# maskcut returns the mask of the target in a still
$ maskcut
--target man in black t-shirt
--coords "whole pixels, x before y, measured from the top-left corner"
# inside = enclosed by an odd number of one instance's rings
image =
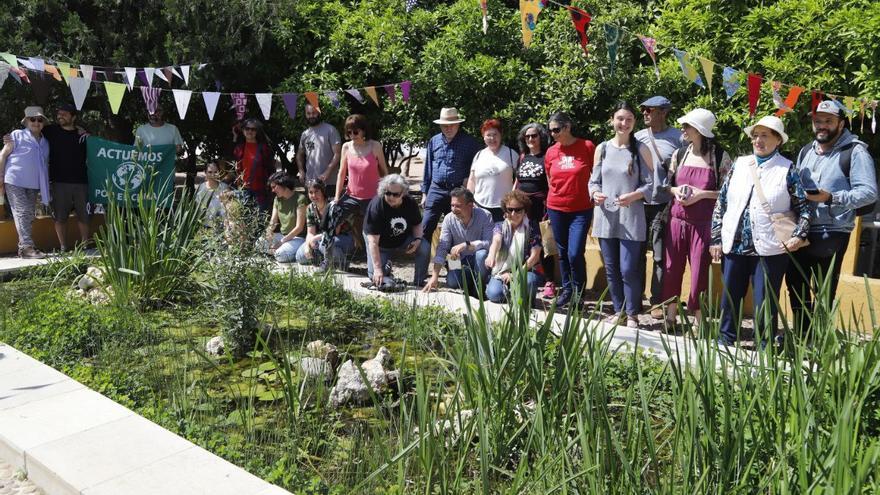
[[[377,194],[371,201],[367,209],[364,221],[363,233],[366,241],[368,275],[377,288],[392,288],[394,284],[388,259],[391,255],[400,253],[415,254],[415,273],[413,284],[417,287],[422,287],[425,282],[430,254],[430,243],[422,238],[422,216],[417,203],[409,197],[407,184],[404,178],[396,173],[385,177],[380,181]]]
[[[45,127],[42,132],[50,144],[49,161],[49,175],[51,191],[51,202],[55,224],[55,230],[62,250],[68,250],[66,239],[67,220],[72,210],[76,213],[77,223],[81,241],[85,244],[89,239],[89,215],[87,209],[88,187],[88,179],[86,163],[86,146],[85,139],[87,135],[83,129],[76,126],[77,111],[75,106],[67,103],[60,105],[56,111],[56,123]]]

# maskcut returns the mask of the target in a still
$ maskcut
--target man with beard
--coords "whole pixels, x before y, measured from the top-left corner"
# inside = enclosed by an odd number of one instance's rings
[[[157,107],[155,111],[148,116],[148,124],[139,126],[135,133],[135,145],[146,146],[175,145],[178,155],[182,152],[184,142],[178,128],[174,125],[164,121],[163,111]]]
[[[842,262],[855,221],[857,209],[875,202],[877,197],[877,182],[874,164],[865,144],[850,132],[845,109],[838,101],[829,100],[821,102],[813,113],[812,124],[815,140],[800,151],[796,165],[800,174],[803,187],[813,207],[808,238],[810,245],[793,253],[794,262],[789,265],[786,277],[796,328],[800,328],[802,334],[809,335],[811,315],[815,304],[812,294],[818,292],[819,280],[831,277],[827,303],[829,307],[834,300],[839,279]]]
[[[296,161],[298,169],[298,176],[302,184],[307,184],[315,180],[319,180],[325,184],[325,191],[328,198],[335,197],[337,177],[336,171],[340,161],[341,151],[341,139],[336,127],[322,121],[321,110],[307,103],[305,109],[306,121],[309,127],[302,133],[296,155]]]
[[[81,243],[86,244],[89,239],[89,215],[87,210],[88,184],[86,157],[85,131],[76,126],[77,112],[75,105],[64,103],[56,109],[56,123],[45,127],[42,133],[50,143],[49,162],[49,174],[55,231],[58,238],[61,251],[66,251],[68,247],[66,242],[67,220],[71,212],[75,211]]]

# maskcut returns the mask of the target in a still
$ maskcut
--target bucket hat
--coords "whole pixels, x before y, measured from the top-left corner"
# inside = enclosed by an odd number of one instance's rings
[[[21,120],[21,124],[25,124],[27,119],[33,117],[41,117],[45,120],[48,120],[46,116],[44,115],[42,107],[38,106],[29,106],[25,108],[25,117]]]
[[[712,130],[716,122],[716,116],[709,110],[702,108],[697,108],[690,111],[683,116],[677,119],[678,124],[686,124],[696,129],[702,136],[709,138],[715,138],[714,134]]]
[[[789,138],[784,129],[784,125],[781,119],[775,116],[764,116],[755,124],[744,128],[744,132],[751,138],[751,132],[755,127],[762,126],[770,129],[778,133],[782,138],[782,144],[785,144]]]

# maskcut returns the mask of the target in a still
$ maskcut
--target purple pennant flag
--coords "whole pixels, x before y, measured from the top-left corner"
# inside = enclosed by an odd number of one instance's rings
[[[402,92],[404,102],[409,102],[410,94],[412,83],[409,79],[400,83],[400,87]]]
[[[365,100],[358,89],[347,89],[346,92],[347,93],[357,100],[359,103],[363,104]]]
[[[160,92],[160,88],[154,88],[147,86],[141,86],[140,89],[147,108],[149,114],[153,114],[156,113]]]
[[[325,91],[326,95],[331,101],[335,108],[339,108],[341,104],[341,103],[338,96],[338,92],[336,91]]]
[[[232,107],[236,113],[236,120],[241,121],[244,117],[246,113],[247,109],[247,95],[244,93],[230,93],[233,103]]]
[[[282,95],[283,101],[286,108],[291,119],[295,119],[296,114],[297,110],[297,103],[298,95],[295,93],[286,93]]]
[[[395,95],[396,89],[395,84],[388,84],[383,86],[390,99],[393,104],[395,101],[396,93]]]
[[[145,73],[144,70],[140,69],[136,72],[138,80],[140,80],[142,86],[147,86],[147,78]]]

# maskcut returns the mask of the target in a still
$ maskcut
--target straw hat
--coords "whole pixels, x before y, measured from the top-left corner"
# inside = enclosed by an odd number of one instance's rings
[[[716,116],[709,110],[701,108],[697,108],[692,110],[683,116],[677,119],[678,124],[687,124],[692,127],[693,127],[703,136],[709,138],[714,138],[714,134],[712,130],[716,122]]]
[[[784,130],[784,125],[781,119],[775,116],[764,116],[756,124],[744,128],[744,132],[751,138],[751,134],[753,129],[758,126],[763,126],[776,132],[782,137],[782,144],[784,144],[790,139]]]
[[[460,116],[458,110],[454,107],[449,107],[447,108],[442,108],[440,114],[440,118],[433,121],[435,124],[439,124],[443,125],[448,124],[454,124],[463,122],[466,120]]]

